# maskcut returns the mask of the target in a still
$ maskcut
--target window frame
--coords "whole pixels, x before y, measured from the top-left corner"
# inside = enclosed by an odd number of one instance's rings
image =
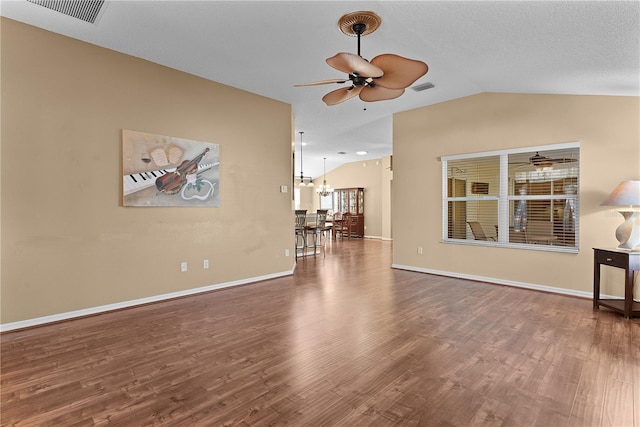
[[[535,146],[453,155],[441,156],[442,170],[442,243],[524,249],[556,252],[579,253],[580,193],[580,141]],[[578,149],[577,165],[576,192],[574,197],[576,209],[575,236],[574,246],[558,246],[541,244],[509,242],[510,208],[511,203],[516,203],[520,200],[566,200],[570,198],[566,194],[558,195],[530,195],[522,196],[509,193],[509,155],[556,150],[564,149]],[[499,157],[499,190],[498,195],[466,195],[462,197],[448,197],[448,190],[449,170],[449,161],[487,158],[490,157]],[[449,237],[449,202],[458,201],[472,202],[487,201],[497,201],[498,231],[496,241],[464,239]]]
[[[333,195],[334,193],[332,190],[332,192],[328,194],[329,195],[323,197],[322,195],[318,193],[319,207],[321,209],[325,209],[329,210],[333,212],[334,208],[334,199]]]

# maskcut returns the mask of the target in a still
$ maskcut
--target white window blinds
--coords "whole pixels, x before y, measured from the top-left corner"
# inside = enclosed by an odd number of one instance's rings
[[[451,242],[523,247],[533,249],[564,251],[577,251],[579,222],[579,143],[566,143],[549,146],[442,157],[443,171],[443,240]]]

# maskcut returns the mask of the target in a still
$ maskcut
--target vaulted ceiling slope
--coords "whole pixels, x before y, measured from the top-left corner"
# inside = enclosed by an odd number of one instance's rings
[[[322,175],[323,157],[327,157],[327,171],[345,162],[388,156],[392,150],[392,113],[484,92],[496,92],[638,96],[640,92],[640,1],[228,1],[106,1],[94,23],[88,23],[26,1],[3,1],[0,6],[2,16],[177,69],[208,79],[292,104],[296,122],[296,131],[304,131],[304,175],[316,177]],[[293,87],[296,83],[347,77],[326,64],[324,60],[340,52],[357,53],[356,39],[341,33],[336,22],[342,15],[357,10],[372,10],[383,20],[377,31],[362,38],[361,54],[366,60],[383,53],[393,53],[427,62],[430,71],[413,85],[432,82],[435,87],[421,92],[409,88],[400,98],[366,104],[356,99],[328,108],[320,98],[334,86]],[[366,156],[356,156],[358,150],[368,151]],[[296,132],[296,151],[300,147]]]

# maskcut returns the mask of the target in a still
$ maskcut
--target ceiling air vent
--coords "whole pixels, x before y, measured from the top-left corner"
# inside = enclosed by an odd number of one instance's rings
[[[435,87],[433,83],[429,82],[428,82],[418,85],[412,87],[413,90],[417,92],[422,91]]]
[[[104,3],[104,0],[27,0],[30,2],[50,9],[64,14],[93,24],[95,21]]]

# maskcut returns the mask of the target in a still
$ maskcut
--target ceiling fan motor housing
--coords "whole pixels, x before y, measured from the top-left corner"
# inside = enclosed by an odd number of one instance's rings
[[[356,73],[348,75],[354,87],[358,87],[365,86],[375,87],[375,83],[374,83],[372,78],[368,77],[362,77],[360,76]]]

